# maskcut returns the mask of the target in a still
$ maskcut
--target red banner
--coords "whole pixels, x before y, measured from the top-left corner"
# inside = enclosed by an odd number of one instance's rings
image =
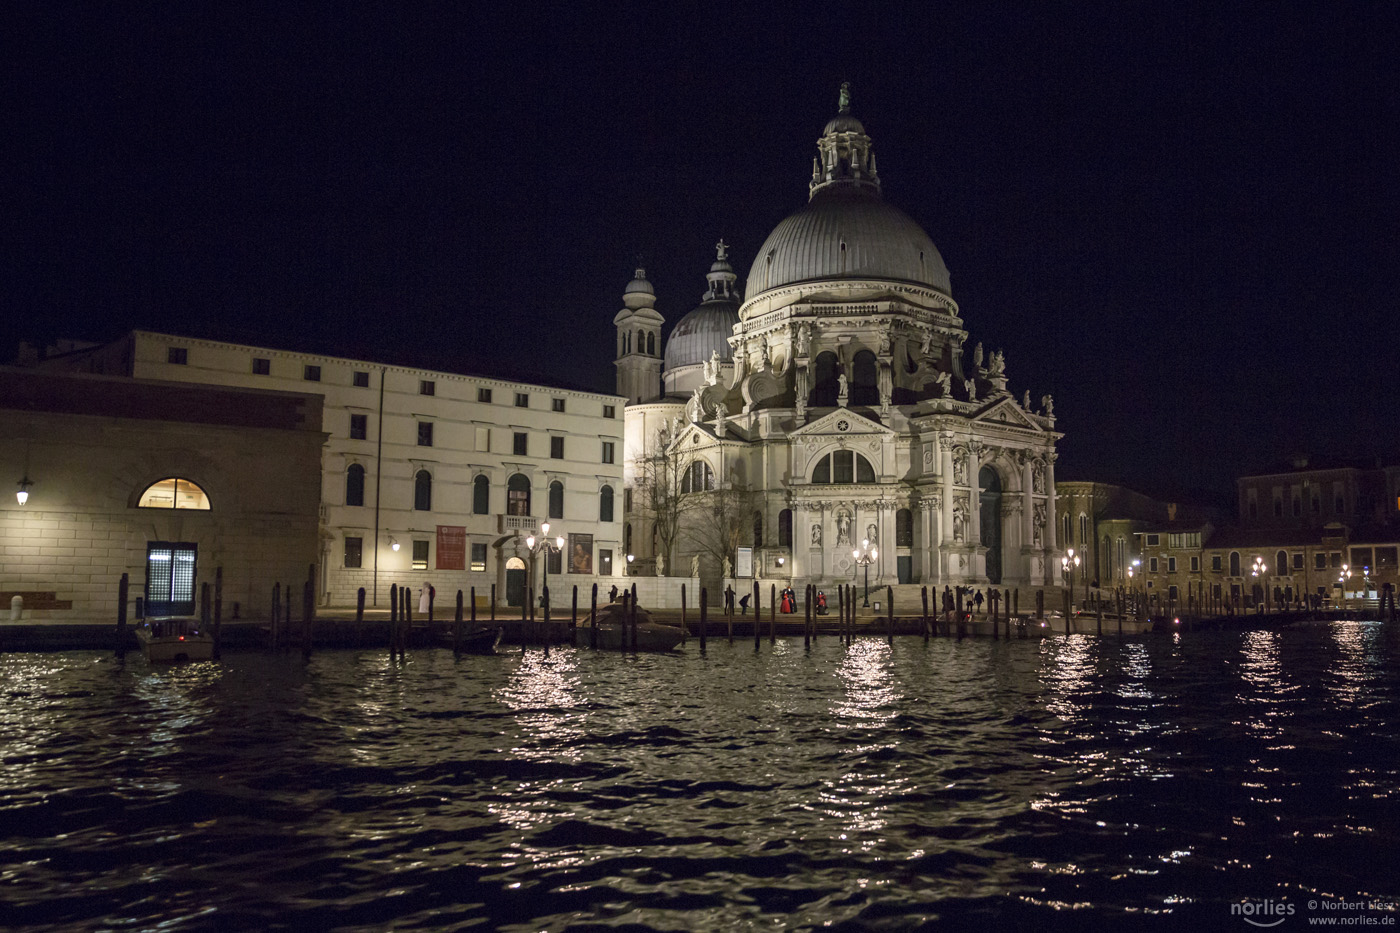
[[[464,526],[437,526],[436,570],[465,570],[466,539]]]

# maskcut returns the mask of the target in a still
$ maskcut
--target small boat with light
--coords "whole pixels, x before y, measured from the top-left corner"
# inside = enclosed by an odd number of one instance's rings
[[[605,650],[631,650],[633,642],[628,609],[622,603],[612,603],[598,610],[597,619],[597,648]],[[637,607],[636,612],[636,651],[665,652],[672,650],[682,643],[687,633],[680,627],[656,622],[647,610]],[[586,629],[581,627],[577,637],[582,641],[591,637]]]
[[[183,618],[148,619],[135,630],[138,641],[147,660],[154,663],[163,663],[212,659],[214,644],[211,636],[199,630],[196,620]]]

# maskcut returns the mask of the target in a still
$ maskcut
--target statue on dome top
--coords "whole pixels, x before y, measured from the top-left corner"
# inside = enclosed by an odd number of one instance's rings
[[[727,260],[727,253],[728,247],[722,239],[716,244],[717,258],[719,261],[723,261]]]
[[[844,114],[849,114],[851,109],[850,88],[850,84],[848,81],[841,84],[839,96],[839,113]]]

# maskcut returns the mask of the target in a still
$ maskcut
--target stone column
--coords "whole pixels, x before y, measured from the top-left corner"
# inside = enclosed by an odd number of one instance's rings
[[[974,441],[968,444],[968,482],[970,491],[969,500],[969,530],[968,544],[977,547],[981,547],[980,510],[980,454],[982,450],[982,445]]]
[[[793,518],[791,555],[793,579],[816,577],[810,566],[810,520],[806,502],[797,501],[790,504]]]
[[[1046,496],[1046,521],[1045,544],[1047,565],[1050,569],[1049,577],[1053,580],[1058,580],[1061,574],[1058,562],[1054,555],[1058,552],[1057,536],[1058,522],[1056,503],[1056,487],[1054,471],[1054,462],[1057,455],[1052,450],[1046,454],[1046,478],[1045,482]]]
[[[1033,470],[1034,458],[1024,451],[1019,454],[1022,471],[1022,517],[1021,526],[1023,559],[1025,563],[1024,575],[1027,580],[1031,580],[1033,561],[1032,552],[1034,541],[1034,515],[1032,495],[1033,487]]]
[[[881,499],[878,504],[879,513],[880,563],[882,584],[889,583],[898,583],[897,570],[898,565],[895,541],[895,512],[897,503],[891,499]],[[887,561],[885,555],[889,555]]]
[[[953,506],[954,502],[953,477],[953,441],[950,435],[942,435],[939,440],[941,456],[942,490],[941,527],[940,544],[952,543],[954,539],[953,528]]]

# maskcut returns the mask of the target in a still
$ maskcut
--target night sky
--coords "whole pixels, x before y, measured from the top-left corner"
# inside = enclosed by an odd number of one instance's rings
[[[612,391],[613,317],[640,254],[669,325],[698,303],[716,239],[726,239],[742,276],[771,227],[804,204],[816,139],[849,79],[856,113],[873,139],[886,197],[921,223],[943,253],[971,340],[1004,350],[1014,395],[1054,393],[1063,441],[1058,478],[1115,481],[1162,496],[1229,492],[1234,476],[1301,452],[1397,459],[1396,424],[1399,363],[1393,278],[1400,252],[1399,3],[1039,3],[1010,14],[986,4],[653,5],[598,13],[584,5],[250,4],[62,4],[10,3],[0,15],[4,171],[0,354],[9,359],[18,339],[108,339],[135,327],[469,371],[509,368]]]

